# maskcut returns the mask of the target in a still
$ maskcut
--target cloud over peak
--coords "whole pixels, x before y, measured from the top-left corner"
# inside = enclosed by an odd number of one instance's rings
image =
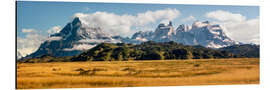
[[[189,16],[181,20],[184,22],[193,21],[194,21],[197,19],[193,16]]]
[[[62,28],[61,26],[57,25],[58,26],[54,26],[48,30],[47,31],[48,34],[52,34],[60,32]]]
[[[259,17],[248,19],[243,15],[239,13],[233,13],[226,11],[220,10],[215,11],[209,12],[205,14],[205,17],[209,18],[214,19],[214,22],[218,24],[221,24],[225,26],[227,30],[226,31],[228,32],[226,32],[229,36],[230,37],[235,40],[246,43],[254,43],[259,44],[259,34],[260,30],[259,25]]]
[[[121,15],[115,14],[116,13],[102,12],[98,11],[98,12],[88,14],[82,13],[77,13],[72,17],[79,17],[82,22],[88,26],[95,27],[102,27],[105,31],[110,33],[113,35],[121,35],[128,36],[132,34],[138,30],[131,30],[131,27],[142,27],[146,25],[151,23],[155,23],[159,21],[168,21],[172,20],[176,18],[180,15],[180,11],[176,9],[171,9],[169,8],[167,9],[152,11],[147,11],[143,13],[139,13],[136,15],[125,14]]]
[[[38,34],[38,30],[32,29],[22,29],[22,33],[25,33],[25,37],[17,37],[17,49],[19,53],[21,53],[22,56],[25,56],[37,50],[40,45],[46,38],[46,36],[42,35],[39,33]]]
[[[50,34],[56,33],[58,32],[62,29],[61,26],[53,26],[53,27],[47,30],[46,34],[41,34],[41,30],[31,29],[31,28],[29,29],[23,28],[21,32],[25,34],[25,37],[17,37],[17,49],[19,53],[23,56],[29,55],[30,54],[35,51],[39,48],[40,44],[46,40],[52,41],[53,40],[59,39],[59,37],[56,37],[48,38],[49,33]]]

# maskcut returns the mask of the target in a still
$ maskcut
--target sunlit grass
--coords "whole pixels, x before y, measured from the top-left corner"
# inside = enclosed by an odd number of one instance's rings
[[[17,64],[17,88],[78,88],[101,87],[123,87],[146,86],[164,86],[187,85],[213,85],[236,84],[258,84],[260,79],[259,76],[259,58],[239,58],[237,59],[215,59],[187,60],[170,60],[136,61],[116,61],[108,62],[110,61],[98,62],[65,62],[43,63],[23,63]]]

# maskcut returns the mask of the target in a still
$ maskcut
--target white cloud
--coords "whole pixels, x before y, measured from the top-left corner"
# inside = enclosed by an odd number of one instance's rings
[[[52,37],[50,37],[45,40],[51,41],[60,40],[62,39],[62,37],[54,36]]]
[[[132,25],[133,26],[137,29],[141,29],[143,28],[136,28],[138,27],[146,27],[144,26],[150,23],[155,23],[159,21],[167,21],[172,20],[179,16],[181,12],[175,9],[165,9],[163,10],[151,11],[147,11],[143,13],[139,13],[136,15],[130,15],[126,14],[122,15],[118,15],[113,13],[103,12],[97,12],[89,14],[80,13],[76,13],[73,17],[80,17],[80,20],[85,24],[92,27],[100,27],[104,29],[107,33],[114,35],[128,36],[132,34],[138,30],[131,30]],[[18,37],[17,40],[17,50],[23,55],[21,56],[25,56],[32,53],[38,49],[42,42],[46,40],[52,41],[53,40],[58,40],[62,38],[60,37],[53,37],[47,38],[46,34],[41,34],[37,31],[39,30],[31,29],[22,29],[22,33],[24,33],[26,37]],[[47,30],[47,34],[52,34],[59,32],[62,28],[61,26],[55,26]],[[78,50],[83,49],[89,49],[90,45],[86,45],[82,44],[84,45],[77,45],[70,49],[74,49]]]
[[[194,16],[189,16],[186,18],[182,19],[183,22],[194,21],[196,20]]]
[[[221,21],[231,21],[238,22],[245,21],[246,17],[240,14],[237,14],[226,11],[219,10],[215,11],[206,13],[206,17],[215,19]]]
[[[48,34],[52,34],[60,32],[60,31],[62,28],[63,27],[56,25],[58,26],[55,26],[51,28],[48,30],[47,29]]]
[[[37,32],[33,29],[22,29],[22,32],[25,33],[34,33]]]
[[[17,37],[17,48],[18,52],[19,52],[23,55],[21,56],[25,56],[32,53],[33,52],[37,50],[40,45],[46,38],[46,36],[42,35],[37,32],[37,30],[33,29],[22,29],[22,33],[23,32],[26,34],[25,37]]]
[[[67,51],[78,50],[87,50],[96,46],[96,45],[82,44],[78,44],[80,45],[75,45],[71,48],[66,48],[63,50]]]
[[[142,27],[146,25],[151,23],[155,23],[158,21],[162,21],[166,20],[167,21],[172,20],[176,18],[180,15],[180,11],[179,11],[176,9],[165,9],[163,10],[151,11],[147,11],[143,13],[139,13],[136,15],[128,15],[130,14],[118,15],[113,13],[103,12],[97,12],[89,14],[81,13],[77,13],[72,17],[79,17],[81,21],[89,26],[94,27],[99,27],[103,28],[106,32],[112,34],[112,35],[116,35],[129,36],[135,32],[135,30],[131,30],[131,27],[135,26],[136,27]]]
[[[235,40],[245,43],[254,43],[259,44],[259,34],[260,30],[259,25],[259,17],[251,19],[246,19],[246,17],[242,15],[237,13],[233,13],[226,11],[219,10],[217,11],[209,12],[204,15],[207,17],[215,20],[214,23],[221,24],[225,26],[228,36]]]
[[[52,37],[48,38],[48,36],[47,38],[48,34],[51,34],[59,32],[62,29],[61,26],[55,26],[47,30],[47,34],[41,34],[41,30],[31,29],[27,29],[23,28],[21,32],[25,34],[25,37],[17,37],[17,51],[23,56],[29,55],[30,54],[34,52],[38,49],[41,44],[42,43],[46,40],[50,41],[57,40],[61,39],[63,37]]]

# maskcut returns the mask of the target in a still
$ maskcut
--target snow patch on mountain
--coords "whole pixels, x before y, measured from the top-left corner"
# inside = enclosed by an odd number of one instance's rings
[[[226,29],[223,26],[215,24],[211,24],[209,21],[199,22],[201,21],[197,21],[193,23],[192,26],[184,25],[185,24],[180,25],[174,30],[171,22],[168,24],[167,25],[162,23],[158,25],[157,29],[152,33],[148,35],[145,35],[143,34],[147,32],[143,32],[135,33],[132,38],[132,39],[136,39],[142,41],[148,41],[150,40],[160,42],[166,42],[173,41],[187,45],[201,45],[206,47],[215,48],[219,48],[229,46],[236,44],[239,44],[239,42],[233,40],[226,35],[225,32]],[[142,40],[142,39],[146,39],[147,40]]]
[[[121,40],[115,39],[113,39],[111,35],[104,32],[103,28],[99,27],[93,27],[86,24],[88,23],[83,22],[77,17],[76,17],[72,20],[74,21],[69,22],[60,32],[50,35],[48,39],[40,45],[39,49],[35,52],[27,56],[27,57],[31,58],[32,57],[39,57],[43,55],[60,56],[73,56],[79,54],[84,51],[89,49],[92,48],[98,44],[106,42],[107,43],[117,43],[121,42]]]
[[[105,32],[103,27],[88,25],[90,23],[82,21],[76,16],[72,21],[67,24],[60,32],[50,35],[48,39],[40,45],[39,49],[35,52],[25,57],[29,58],[38,57],[45,55],[58,56],[72,56],[77,55],[81,53],[86,50],[90,49],[97,45],[101,43],[131,43],[138,44],[142,42],[150,41],[163,42],[167,42],[172,41],[184,44],[185,45],[200,45],[206,47],[215,48],[219,48],[236,44],[240,44],[233,40],[226,35],[225,32],[226,29],[220,25],[212,24],[208,21],[203,22],[197,21],[190,25],[192,26],[181,24],[175,30],[171,21],[168,24],[164,23],[159,24],[155,30],[156,31],[141,31],[134,33],[131,38],[126,38],[119,36],[113,36]]]

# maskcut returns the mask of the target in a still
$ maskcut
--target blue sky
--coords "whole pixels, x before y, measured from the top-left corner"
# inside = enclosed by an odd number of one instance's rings
[[[259,6],[238,6],[206,5],[195,5],[173,4],[140,4],[114,3],[72,2],[56,2],[24,1],[17,1],[17,46],[17,50],[24,56],[33,52],[38,49],[41,43],[45,41],[49,34],[55,33],[63,28],[67,23],[71,21],[73,16],[86,16],[79,19],[95,25],[103,25],[103,27],[108,27],[104,30],[113,34],[118,34],[124,36],[131,36],[134,32],[150,30],[154,31],[158,24],[166,19],[171,20],[175,29],[178,25],[183,24],[192,25],[193,22],[197,20],[202,21],[208,20],[214,24],[219,24],[225,27],[227,29],[223,29],[226,34],[234,40],[239,41],[245,43],[254,43],[259,44],[260,39],[259,16]]]
[[[76,13],[93,13],[97,11],[103,11],[120,15],[127,14],[135,15],[138,13],[142,13],[147,11],[148,10],[152,11],[170,8],[179,10],[182,14],[177,18],[173,20],[174,25],[178,26],[180,24],[191,24],[191,22],[184,22],[180,20],[191,15],[195,17],[196,19],[201,21],[206,20],[211,20],[204,17],[204,13],[217,10],[221,10],[228,11],[234,13],[239,13],[243,15],[248,19],[253,18],[255,18],[259,16],[259,7],[257,6],[223,6],[217,5],[219,6],[211,5],[194,5],[172,4],[138,4],[116,3],[104,3],[70,2],[52,2],[22,1],[18,1],[17,4],[17,25],[18,35],[22,37],[24,37],[24,33],[20,33],[23,28],[29,28],[39,30],[47,30],[52,27],[58,25],[62,26],[63,28],[66,23],[71,21],[71,16],[72,16]],[[156,26],[159,22],[155,23],[154,22],[152,26]]]

